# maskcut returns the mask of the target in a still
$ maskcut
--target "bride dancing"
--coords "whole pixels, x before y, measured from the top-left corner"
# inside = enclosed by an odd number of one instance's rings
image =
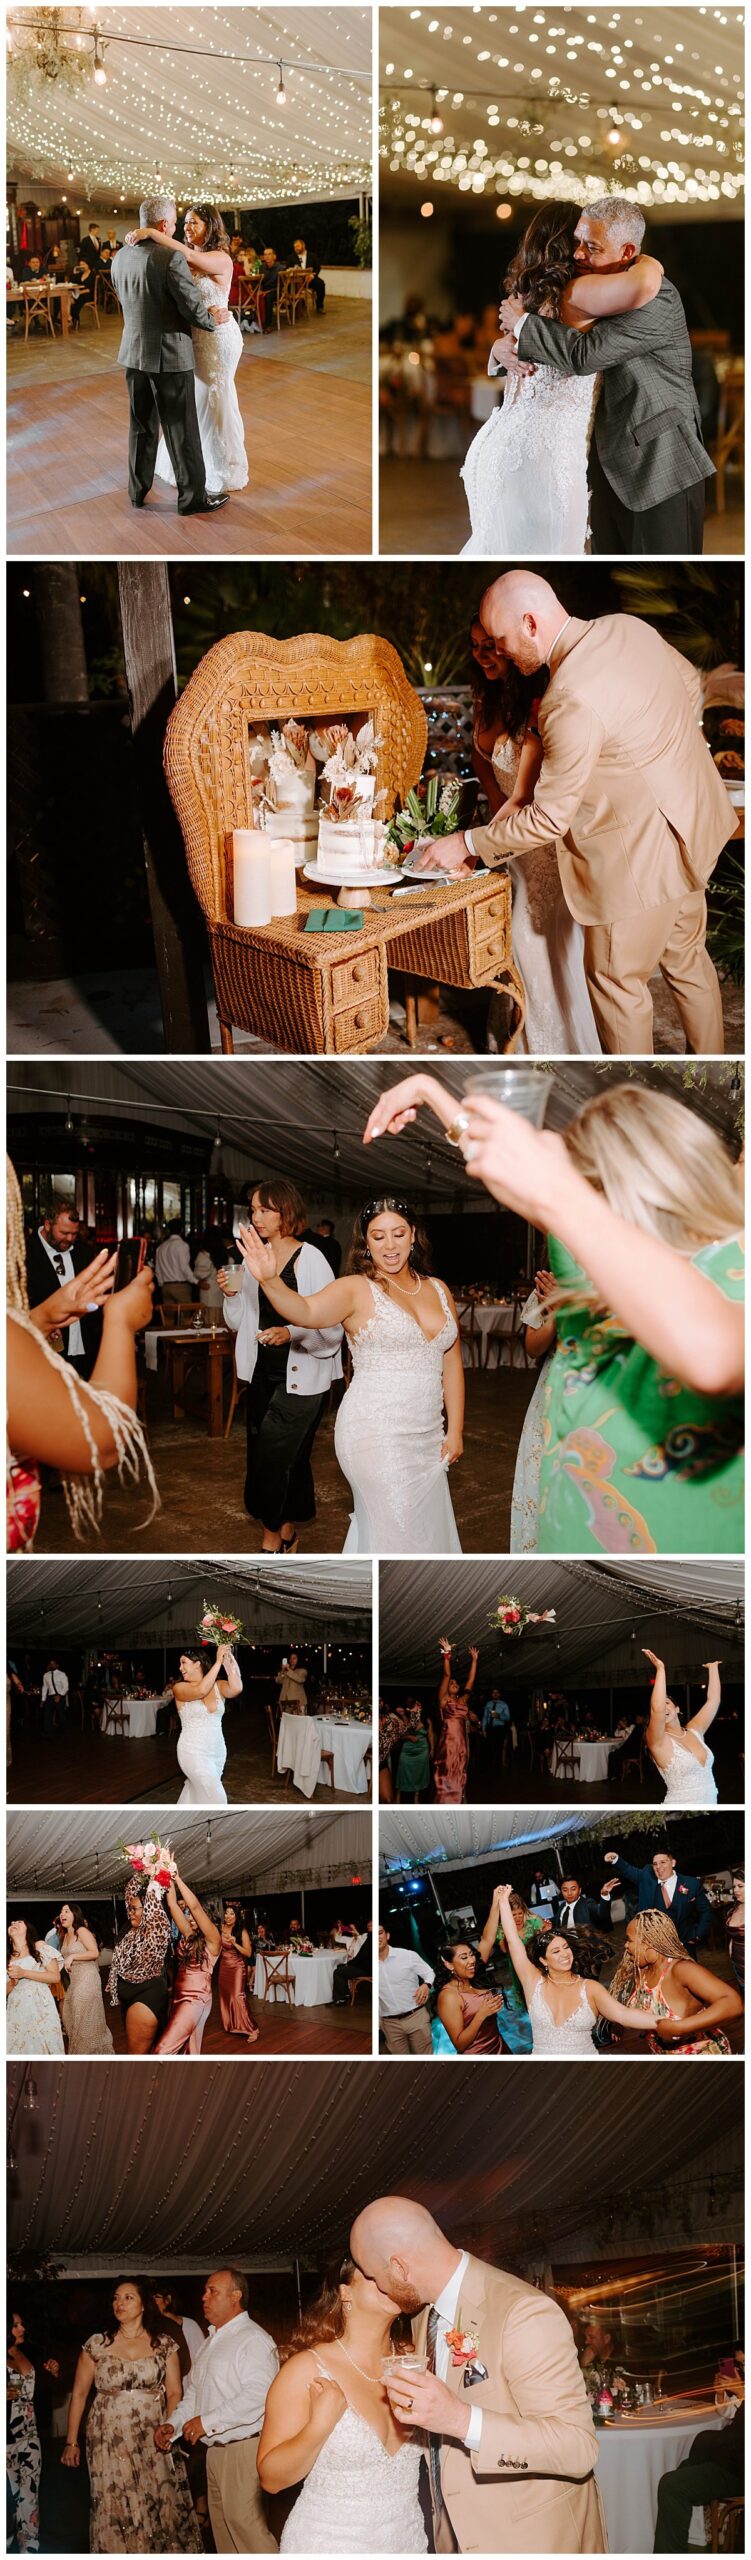
[[[225,1701],[242,1695],[242,1682],[238,1666],[229,1646],[218,1647],[214,1664],[203,1676],[199,1659],[184,1655],[180,1657],[179,1678],[171,1687],[181,1726],[177,1750],[178,1764],[186,1780],[177,1802],[188,1805],[226,1804],[228,1799],[221,1779],[227,1755],[222,1723]]]
[[[665,1785],[664,1807],[715,1806],[719,1798],[714,1771],[714,1755],[704,1738],[715,1718],[721,1701],[720,1663],[716,1660],[702,1665],[708,1672],[706,1704],[683,1726],[677,1706],[667,1695],[665,1662],[648,1648],[643,1647],[646,1658],[654,1666],[655,1676],[645,1737],[647,1748]]]
[[[342,1323],[351,1348],[354,1376],[336,1415],[335,1451],[355,1501],[344,1553],[444,1554],[461,1551],[446,1475],[463,1454],[464,1378],[455,1306],[449,1290],[428,1272],[429,1243],[409,1202],[389,1195],[370,1200],[356,1219],[348,1274],[309,1296],[293,1295],[275,1269],[273,1253],[254,1228],[240,1228],[239,1245],[246,1265],[284,1322],[317,1329]]]
[[[483,1961],[492,1948],[500,1921],[509,1955],[525,1998],[532,2032],[533,2053],[582,2059],[599,2058],[591,2035],[599,2017],[635,2032],[649,2032],[653,2020],[623,2005],[593,1977],[576,1976],[576,1955],[569,1936],[561,1931],[534,1937],[526,1949],[517,1927],[513,1909],[513,1888],[507,1884],[495,1888],[488,1921],[478,1948]]]
[[[246,487],[249,471],[243,424],[234,380],[243,350],[242,333],[233,314],[213,332],[197,327],[191,331],[194,356],[196,407],[208,496]],[[184,241],[171,241],[172,250],[183,253],[208,311],[227,311],[233,272],[228,236],[220,213],[212,205],[201,203],[187,209],[184,219]],[[176,481],[163,433],[159,440],[155,469],[156,475],[174,488]],[[163,245],[163,232],[147,226],[127,235],[129,246],[147,238]]]
[[[370,2554],[375,2537],[380,2553],[423,2553],[428,2547],[419,2498],[421,2445],[402,2428],[391,2407],[381,2375],[384,2358],[399,2351],[392,2346],[391,2330],[399,2315],[398,2306],[346,2256],[337,2282],[328,2284],[292,2339],[292,2350],[269,2390],[258,2451],[258,2476],[267,2494],[303,2486],[281,2535],[280,2552]]]
[[[510,867],[513,954],[526,986],[526,1019],[516,1044],[518,1055],[599,1054],[600,1042],[585,978],[583,927],[573,918],[563,893],[555,840],[532,849]],[[537,709],[546,678],[539,672],[527,677],[499,652],[478,618],[471,625],[473,716],[473,766],[488,801],[491,817],[531,801],[542,762],[542,745],[537,729]]]
[[[461,556],[493,559],[523,549],[541,558],[586,553],[589,506],[587,464],[598,377],[566,375],[548,365],[520,371],[507,375],[503,400],[481,427],[469,447],[462,470],[473,532]],[[663,267],[653,257],[637,256],[629,266],[588,272],[585,247],[577,246],[577,227],[583,219],[580,206],[567,201],[542,205],[530,222],[506,277],[506,293],[518,296],[528,311],[559,320],[582,332],[597,320],[653,301],[662,283]],[[489,359],[489,372],[497,372],[494,348]]]

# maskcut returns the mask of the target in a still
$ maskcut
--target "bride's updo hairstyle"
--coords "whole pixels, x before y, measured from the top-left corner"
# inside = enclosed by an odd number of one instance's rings
[[[582,210],[581,205],[565,200],[541,206],[529,223],[506,275],[505,293],[518,295],[530,312],[557,315],[562,293],[577,271],[574,249],[574,231]]]
[[[407,1266],[419,1275],[429,1274],[431,1264],[431,1250],[428,1236],[413,1205],[403,1198],[395,1195],[381,1195],[365,1203],[356,1217],[347,1265],[348,1272],[373,1276],[373,1265],[368,1243],[368,1230],[374,1220],[385,1212],[401,1216],[413,1231],[413,1241]]]
[[[230,241],[222,215],[218,209],[210,204],[193,201],[186,209],[186,215],[191,212],[197,215],[205,227],[206,236],[201,245],[203,251],[221,251],[231,256]]]
[[[279,1177],[267,1182],[253,1183],[250,1195],[252,1221],[252,1200],[257,1197],[264,1209],[274,1209],[280,1217],[282,1235],[299,1238],[303,1236],[307,1223],[307,1211],[300,1192],[293,1183]]]

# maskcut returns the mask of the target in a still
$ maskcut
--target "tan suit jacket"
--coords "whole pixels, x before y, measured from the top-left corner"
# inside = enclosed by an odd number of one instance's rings
[[[608,2546],[593,2474],[598,2444],[569,2323],[561,2309],[543,2293],[503,2271],[470,2257],[463,2283],[456,2326],[477,2336],[477,2360],[487,2368],[488,2380],[464,2389],[464,2368],[450,2365],[446,2381],[465,2406],[479,2406],[484,2411],[481,2447],[471,2454],[458,2440],[444,2438],[441,2457],[441,2490],[457,2546],[463,2554],[604,2552]],[[428,2311],[415,2322],[415,2343],[422,2351],[426,2344]]]
[[[583,924],[611,924],[649,909],[678,903],[704,886],[738,821],[698,725],[701,680],[688,663],[646,622],[629,615],[613,615],[590,623],[571,619],[554,649],[551,679],[538,714],[544,757],[531,804],[472,832],[475,850],[490,867],[555,839],[564,895],[572,915]]]

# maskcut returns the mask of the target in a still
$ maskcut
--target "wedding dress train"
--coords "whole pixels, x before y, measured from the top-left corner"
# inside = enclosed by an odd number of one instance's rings
[[[469,507],[472,532],[460,555],[465,558],[500,559],[509,553],[541,558],[584,554],[587,550],[589,502],[587,464],[597,378],[569,376],[544,365],[527,376],[508,376],[502,403],[490,414],[468,448],[461,474]]]
[[[177,1760],[186,1782],[177,1801],[181,1805],[227,1804],[228,1800],[222,1781],[227,1752],[223,1728],[223,1701],[210,1713],[203,1699],[193,1699],[179,1707],[180,1731],[177,1747]]]
[[[583,930],[570,913],[563,892],[554,840],[509,862],[512,895],[512,941],[514,957],[524,982],[527,1002],[525,1025],[516,1043],[517,1053],[547,1057],[564,1054],[599,1055],[600,1041],[585,979]],[[506,798],[512,792],[518,768],[519,742],[501,735],[493,747],[492,766]]]
[[[367,2422],[348,2406],[322,2447],[304,2481],[299,2496],[283,2530],[279,2547],[281,2553],[371,2553],[388,2554],[425,2552],[428,2546],[419,2500],[420,2444],[407,2442],[391,2455]]]
[[[350,1342],[354,1375],[336,1416],[335,1453],[354,1497],[354,1509],[343,1553],[396,1553],[440,1555],[461,1552],[449,1490],[447,1472],[440,1455],[444,1431],[442,1368],[444,1357],[457,1338],[457,1328],[441,1283],[433,1280],[446,1319],[436,1338],[429,1342],[415,1319],[372,1281],[373,1316]]]
[[[235,386],[235,375],[243,350],[242,332],[233,316],[228,323],[220,323],[212,333],[198,327],[191,332],[194,353],[196,409],[205,467],[207,495],[217,495],[223,490],[240,490],[248,484],[249,470],[242,419]],[[229,285],[220,287],[215,278],[194,273],[193,279],[207,308],[228,307]],[[160,435],[155,470],[158,476],[174,488],[175,478],[164,437]]]

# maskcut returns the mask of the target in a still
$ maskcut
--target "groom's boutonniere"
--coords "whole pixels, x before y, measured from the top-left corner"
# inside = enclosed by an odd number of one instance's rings
[[[446,2332],[446,2343],[450,2351],[452,2364],[456,2368],[463,2368],[463,2381],[465,2390],[474,2383],[488,2378],[487,2369],[479,2360],[479,2340],[476,2330],[465,2331],[458,2327]]]

